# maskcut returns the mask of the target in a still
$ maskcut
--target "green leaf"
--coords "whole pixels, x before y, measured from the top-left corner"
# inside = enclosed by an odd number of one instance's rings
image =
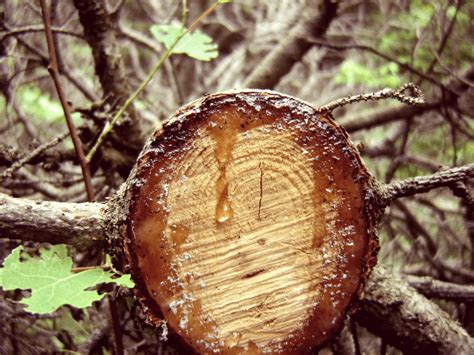
[[[221,4],[229,3],[233,0],[218,0],[218,3]]]
[[[203,61],[208,61],[217,57],[218,55],[217,45],[213,43],[212,38],[198,30],[196,30],[183,36],[172,50],[171,54],[184,54],[195,59]],[[173,44],[176,40],[186,30],[180,25],[173,24],[169,25],[153,25],[149,28],[154,37],[168,49],[170,49]]]
[[[85,290],[101,283],[114,283],[121,286],[134,287],[129,275],[124,275],[118,278],[112,278],[114,274],[99,267],[76,273],[71,272],[73,261],[67,254],[66,245],[55,245],[49,249],[40,249],[40,258],[31,257],[25,253],[21,253],[22,247],[16,247],[4,262],[4,266],[0,271],[0,285],[4,290],[25,289],[31,289],[31,296],[20,301],[27,305],[26,309],[31,313],[51,313],[63,305],[68,304],[75,307],[82,308],[89,306],[93,302],[101,299],[105,296],[94,290]]]

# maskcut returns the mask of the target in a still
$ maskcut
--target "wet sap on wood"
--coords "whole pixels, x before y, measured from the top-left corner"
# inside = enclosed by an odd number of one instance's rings
[[[337,330],[351,301],[359,290],[362,275],[369,263],[367,254],[371,237],[365,216],[367,207],[364,186],[368,182],[366,172],[345,135],[326,117],[316,114],[311,108],[289,98],[256,93],[247,95],[224,97],[203,102],[177,118],[156,135],[147,153],[142,156],[134,192],[138,197],[137,202],[131,206],[132,218],[129,229],[132,236],[131,255],[137,259],[139,267],[132,271],[143,290],[144,302],[164,316],[174,330],[186,343],[199,352],[243,353],[268,351],[286,353],[305,351],[322,343]]]

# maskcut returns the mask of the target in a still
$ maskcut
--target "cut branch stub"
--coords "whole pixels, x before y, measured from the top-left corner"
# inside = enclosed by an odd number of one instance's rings
[[[207,96],[185,107],[155,133],[143,151],[127,186],[128,218],[124,237],[127,263],[137,283],[137,289],[150,320],[157,323],[162,316],[186,344],[198,352],[247,353],[273,352],[300,353],[319,347],[339,331],[346,314],[353,306],[375,261],[377,245],[375,230],[376,211],[371,178],[345,133],[327,114],[318,114],[311,106],[293,98],[272,92],[247,90]]]

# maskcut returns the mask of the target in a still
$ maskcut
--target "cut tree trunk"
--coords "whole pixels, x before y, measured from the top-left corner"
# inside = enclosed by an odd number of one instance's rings
[[[137,292],[151,323],[160,324],[162,316],[188,347],[202,353],[258,353],[263,352],[304,353],[321,347],[340,330],[347,313],[353,309],[376,258],[378,246],[375,226],[380,210],[373,181],[343,129],[336,125],[328,113],[319,113],[310,105],[290,97],[267,91],[248,90],[207,96],[185,107],[153,135],[143,151],[131,176],[118,198],[122,207],[110,213],[127,217],[120,227],[121,238],[113,230],[116,240],[125,242],[117,250],[125,249],[124,263],[137,283]]]

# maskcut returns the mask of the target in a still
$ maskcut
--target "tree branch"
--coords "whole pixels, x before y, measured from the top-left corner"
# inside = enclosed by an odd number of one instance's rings
[[[410,65],[406,63],[400,61],[396,58],[379,51],[373,47],[365,45],[353,44],[335,44],[326,42],[319,39],[310,39],[311,42],[317,45],[334,50],[361,50],[369,52],[386,60],[392,62],[396,63],[399,67],[420,77],[430,82],[435,85],[442,87],[440,88],[448,89],[441,83],[436,79],[424,73]]]
[[[388,204],[393,201],[402,197],[406,197],[425,192],[438,187],[448,187],[456,182],[466,180],[474,177],[474,164],[469,164],[462,166],[448,169],[429,175],[410,178],[397,182],[382,186],[381,191],[382,198],[385,204]]]
[[[51,25],[50,13],[45,0],[40,0],[44,25],[50,61],[48,68],[54,82],[63,110],[67,125],[81,169],[88,198],[91,202],[94,198],[94,194],[88,162],[86,161],[81,141],[77,133],[72,119],[70,106],[66,98],[65,93],[60,78],[57,59],[56,51]]]
[[[29,33],[35,33],[44,31],[44,26],[40,25],[31,25],[33,26],[28,26],[10,29],[6,31],[0,31],[0,35],[3,35],[2,40],[10,36],[14,36]],[[83,36],[79,33],[62,29],[63,28],[53,27],[50,29],[55,33],[72,36],[83,40]]]
[[[119,47],[114,24],[111,17],[107,12],[104,0],[74,0],[74,4],[79,13],[79,18],[84,30],[84,36],[91,48],[95,64],[95,70],[104,91],[104,99],[113,107],[119,107],[123,105],[131,93],[124,67],[123,59]],[[114,146],[106,148],[111,152],[103,154],[105,164],[116,168],[122,176],[126,177],[134,163],[144,141],[140,126],[140,122],[133,107],[127,109],[130,120],[122,120],[121,124],[114,127],[115,136],[109,136]],[[124,159],[113,159],[118,156]]]
[[[0,193],[0,237],[5,238],[56,244],[61,243],[85,246],[97,245],[105,239],[104,224],[104,211],[105,205],[98,203],[72,203],[37,201],[16,198]]]
[[[323,0],[318,2],[312,1],[303,5],[302,14],[302,18],[293,28],[288,35],[284,36],[277,46],[270,52],[266,56],[245,80],[243,86],[249,88],[272,89],[277,85],[281,78],[289,72],[294,64],[298,63],[313,45],[308,38],[317,38],[323,36],[332,21],[336,16],[339,1]]]
[[[382,267],[377,267],[373,271],[366,286],[360,310],[356,312],[355,319],[363,326],[376,335],[382,337],[390,344],[398,348],[407,354],[466,354],[471,353],[474,348],[474,341],[460,325],[454,321],[436,305],[421,295],[398,276],[390,273]]]
[[[406,278],[407,282],[425,296],[431,298],[435,298],[465,302],[466,301],[474,302],[474,285],[465,285],[437,280],[430,277],[423,277],[408,275]]]
[[[105,7],[104,1],[100,0],[74,0],[74,5],[79,13],[79,18],[83,27],[85,39],[92,49],[95,65],[95,70],[104,91],[104,96],[112,96],[109,102],[113,102],[118,99],[120,105],[129,95],[129,84],[125,75],[124,65],[117,39],[115,33],[114,25]]]
[[[64,65],[57,69],[59,69],[60,74],[64,75],[68,80],[70,82],[84,95],[84,97],[91,101],[97,100],[97,98],[93,92],[87,88],[86,84],[77,78],[74,73],[69,71],[69,69],[64,67]],[[39,57],[39,59],[44,65],[46,68],[48,61],[48,59],[45,54],[41,50],[34,46],[30,44],[21,37],[17,37],[17,41],[30,52],[34,54]]]
[[[370,111],[366,111],[353,115],[343,117],[337,122],[341,125],[350,133],[364,129],[368,129],[391,122],[402,119],[410,119],[416,116],[429,111],[438,109],[444,106],[451,106],[455,104],[459,98],[469,87],[464,81],[470,82],[474,80],[474,64],[472,64],[464,73],[460,75],[463,79],[463,82],[453,77],[446,85],[450,91],[448,92],[435,94],[428,97],[425,104],[415,107],[400,106],[383,108]]]

